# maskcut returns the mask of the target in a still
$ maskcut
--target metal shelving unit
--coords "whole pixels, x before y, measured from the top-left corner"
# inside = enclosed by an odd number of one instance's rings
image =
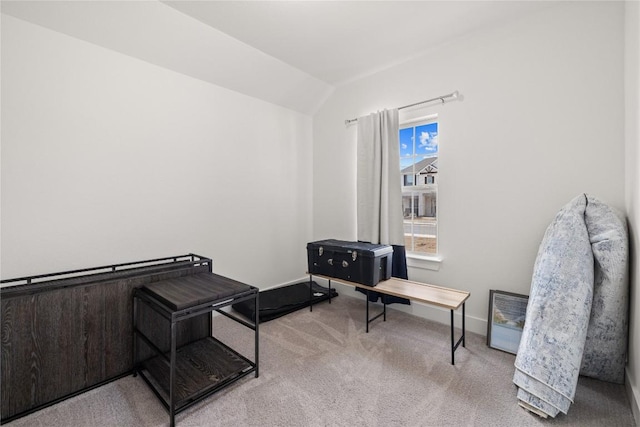
[[[210,272],[157,282],[136,289],[134,296],[134,341],[133,345],[134,375],[140,374],[170,414],[170,425],[175,426],[175,415],[196,403],[253,372],[257,378],[259,374],[259,322],[249,322],[220,309],[232,304],[252,299],[258,308],[259,289]],[[211,311],[220,313],[253,330],[255,334],[255,351],[253,361],[242,355],[212,336]],[[209,336],[186,342],[180,339],[180,322],[199,316],[209,316]],[[145,326],[156,322],[148,322],[153,316],[166,318],[167,331],[161,331]]]

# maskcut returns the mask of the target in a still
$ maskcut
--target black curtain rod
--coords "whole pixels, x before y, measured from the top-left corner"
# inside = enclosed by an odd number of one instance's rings
[[[443,104],[447,98],[457,99],[459,97],[459,93],[457,90],[451,93],[426,100],[398,107],[398,110],[404,109],[431,102],[440,100]],[[350,123],[357,122],[358,118],[350,119],[345,120],[345,125],[349,125]]]

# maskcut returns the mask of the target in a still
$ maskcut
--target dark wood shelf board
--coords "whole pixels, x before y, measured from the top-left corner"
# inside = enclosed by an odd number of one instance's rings
[[[209,337],[188,344],[177,349],[176,366],[176,409],[180,410],[181,407],[202,396],[211,394],[230,382],[255,370],[255,365],[241,355],[214,338]],[[142,363],[142,374],[151,383],[168,406],[169,404],[169,385],[170,367],[169,362],[159,355]]]

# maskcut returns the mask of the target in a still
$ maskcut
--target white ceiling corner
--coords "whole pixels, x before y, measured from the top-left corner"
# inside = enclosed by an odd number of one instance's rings
[[[548,6],[548,2],[500,1],[178,1],[171,0],[137,1],[3,1],[1,5],[3,13],[106,48],[278,105],[306,114],[313,114],[337,86],[423,54],[433,47],[488,26],[496,25]]]
[[[524,1],[270,1],[217,1],[161,0],[166,4],[261,51],[305,72],[331,85],[339,85],[418,56],[443,43],[492,25],[498,25],[548,6],[548,2]]]
[[[3,13],[97,45],[228,89],[306,114],[312,114],[333,90],[332,86],[210,26],[157,1],[3,1],[1,5]]]

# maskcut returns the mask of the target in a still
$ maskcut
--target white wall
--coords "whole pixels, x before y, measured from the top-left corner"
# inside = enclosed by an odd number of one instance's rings
[[[637,407],[640,403],[640,253],[640,172],[638,168],[640,164],[640,3],[627,1],[625,12],[625,104],[626,176],[625,180],[627,213],[630,232],[631,254],[631,312],[629,338],[629,361],[627,369],[627,386],[636,422],[640,424],[640,411]]]
[[[440,115],[440,247],[444,260],[439,271],[410,269],[410,278],[472,291],[468,309],[471,329],[484,333],[489,288],[528,293],[534,258],[543,232],[557,210],[578,193],[587,192],[628,212],[632,234],[633,252],[629,384],[636,401],[640,400],[638,264],[640,197],[638,115],[638,3],[626,2],[626,81],[623,77],[623,4],[573,3],[553,7],[522,20],[459,39],[410,62],[339,88],[312,120],[303,115],[2,15],[1,278],[5,278],[192,252],[213,257],[216,271],[265,288],[298,278],[305,265],[304,244],[313,238],[355,238],[355,127],[344,127],[344,119],[458,90],[465,100],[412,112]],[[431,317],[432,310],[414,306],[408,310]],[[312,226],[311,192],[316,217]],[[622,101],[627,93],[626,113]]]
[[[410,268],[410,279],[471,291],[467,309],[470,329],[485,334],[489,289],[497,289],[528,294],[534,260],[545,229],[562,206],[584,191],[622,210],[625,206],[624,183],[623,3],[573,2],[547,8],[526,18],[456,40],[411,61],[337,89],[314,118],[314,238],[356,239],[355,170],[355,126],[345,127],[344,121],[379,109],[403,105],[459,90],[465,100],[423,109],[422,114],[439,113],[439,243],[443,261],[438,271]],[[415,305],[408,310],[419,314],[435,312]],[[447,321],[446,312],[433,315]]]
[[[2,1],[2,13],[91,43],[191,77],[306,114],[316,110],[319,104],[334,89],[330,85],[208,25],[181,11],[183,9],[197,17],[197,12],[191,10],[194,6],[206,15],[207,6],[200,1],[196,6],[155,1]]]
[[[305,245],[311,234],[311,159],[312,125],[309,117],[7,16],[2,14],[2,116],[1,271],[2,279],[193,252],[213,258],[215,271],[263,288],[300,278],[306,265]]]

